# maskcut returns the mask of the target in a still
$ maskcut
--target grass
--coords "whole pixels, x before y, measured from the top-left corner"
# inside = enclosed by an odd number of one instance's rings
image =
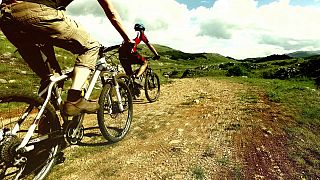
[[[239,97],[240,95],[240,99],[242,102],[249,103],[257,103],[258,101],[258,96],[253,92],[247,91],[249,92],[243,93],[238,94]]]
[[[320,175],[320,132],[320,91],[316,89],[313,81],[307,80],[302,81],[298,79],[284,80],[270,80],[255,78],[230,78],[229,80],[241,83],[245,83],[251,86],[256,86],[266,93],[269,100],[278,104],[281,105],[283,111],[282,113],[293,119],[295,123],[291,125],[286,125],[284,128],[290,138],[289,147],[289,157],[296,163],[297,167],[301,168],[305,171],[306,177],[311,179]],[[242,96],[245,101],[250,100],[250,94]]]
[[[311,125],[320,126],[320,98],[319,96],[320,92],[316,88],[312,80],[307,81],[285,80],[271,80],[251,78],[246,79],[244,78],[238,78],[237,81],[241,81],[245,83],[249,83],[251,85],[257,86],[265,91],[270,101],[280,103],[287,108],[289,112],[300,124],[305,125]],[[250,94],[246,95],[250,97]]]
[[[192,177],[197,180],[201,180],[205,179],[205,172],[204,168],[203,168],[200,166],[196,166],[191,168]]]
[[[225,155],[221,157],[222,158],[217,159],[217,161],[219,164],[219,165],[223,166],[227,166],[230,162],[230,159]]]
[[[1,63],[0,72],[1,76],[1,80],[2,78],[8,82],[0,84],[0,88],[2,89],[23,90],[32,91],[32,90],[31,86],[37,82],[39,81],[39,79],[35,74],[31,72],[27,65],[22,59],[20,55],[16,52],[16,48],[11,44],[7,41],[4,40],[3,36],[0,36],[1,42],[0,49],[1,59],[0,57]]]
[[[238,180],[243,179],[244,179],[244,175],[243,174],[241,165],[238,164],[237,163],[233,169],[233,172],[235,179],[240,179]]]

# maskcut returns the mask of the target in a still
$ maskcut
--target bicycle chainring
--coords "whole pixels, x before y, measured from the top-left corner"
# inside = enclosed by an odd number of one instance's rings
[[[70,144],[75,145],[79,143],[83,138],[84,134],[84,128],[83,124],[79,129],[76,129],[76,128],[78,124],[78,122],[72,121],[67,125],[66,130],[66,138],[67,140]],[[75,132],[76,131],[78,132]]]

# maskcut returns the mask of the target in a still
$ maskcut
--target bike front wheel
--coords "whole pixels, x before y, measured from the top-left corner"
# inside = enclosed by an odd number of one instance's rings
[[[39,123],[34,132],[30,140],[26,146],[29,147],[33,147],[32,150],[25,152],[20,152],[16,151],[17,147],[20,145],[28,130],[31,126],[43,103],[43,99],[35,95],[26,94],[20,93],[21,94],[13,93],[10,94],[1,92],[0,95],[0,172],[0,179],[44,179],[49,173],[55,164],[60,150],[60,141],[53,135],[60,131],[60,124],[57,118],[53,107],[49,104],[45,109],[40,119]]]
[[[119,87],[119,91],[123,107],[122,111],[119,107],[119,101],[117,97],[116,85],[109,83],[104,86],[99,98],[100,107],[97,114],[99,127],[101,132],[104,137],[111,142],[117,142],[123,139],[128,132],[132,121],[133,111],[132,97],[129,89],[127,85],[122,81],[118,80]]]
[[[146,97],[149,102],[154,102],[159,98],[160,94],[160,82],[159,77],[156,73],[152,72],[147,74],[145,78],[145,82],[144,86],[145,94]]]

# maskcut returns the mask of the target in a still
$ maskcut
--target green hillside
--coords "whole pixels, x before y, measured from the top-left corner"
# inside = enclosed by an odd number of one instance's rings
[[[296,58],[304,58],[317,55],[320,55],[320,50],[316,51],[299,51],[287,54],[288,56]]]
[[[172,77],[178,78],[183,76],[186,70],[192,70],[202,67],[206,68],[210,66],[212,67],[221,64],[236,62],[235,60],[227,58],[219,54],[211,53],[187,53],[164,46],[155,44],[154,46],[155,48],[161,56],[161,59],[157,61],[151,60],[152,68],[156,70],[160,75],[168,74]],[[202,76],[215,75],[221,73],[216,71],[212,69],[212,70],[204,72],[201,70],[199,71],[195,71],[191,74],[198,76]],[[149,56],[153,56],[152,52],[144,45],[139,45],[138,50],[142,55]]]

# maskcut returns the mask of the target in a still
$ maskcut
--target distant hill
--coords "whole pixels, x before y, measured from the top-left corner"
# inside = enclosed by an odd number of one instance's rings
[[[221,55],[216,53],[188,53],[178,50],[166,46],[155,44],[153,45],[157,51],[161,56],[166,58],[169,59],[179,61],[183,60],[187,61],[200,60],[206,61],[210,61],[210,63],[221,63],[232,62],[236,60]],[[146,56],[153,56],[152,52],[150,51],[146,45],[142,44],[138,46],[138,52]]]
[[[284,54],[278,55],[280,54],[275,54],[263,57],[249,58],[244,59],[238,61],[247,62],[252,62],[256,63],[269,61],[282,60],[290,59],[295,58],[306,58],[308,57],[320,55],[320,50],[316,51],[297,51],[292,53]]]
[[[287,54],[289,56],[295,58],[303,58],[312,56],[316,55],[320,55],[320,50],[316,50],[318,51],[299,51]]]
[[[284,54],[282,55],[275,54],[268,56],[264,57],[250,58],[248,58],[240,61],[248,62],[257,63],[270,61],[279,60],[292,59],[292,57]]]

